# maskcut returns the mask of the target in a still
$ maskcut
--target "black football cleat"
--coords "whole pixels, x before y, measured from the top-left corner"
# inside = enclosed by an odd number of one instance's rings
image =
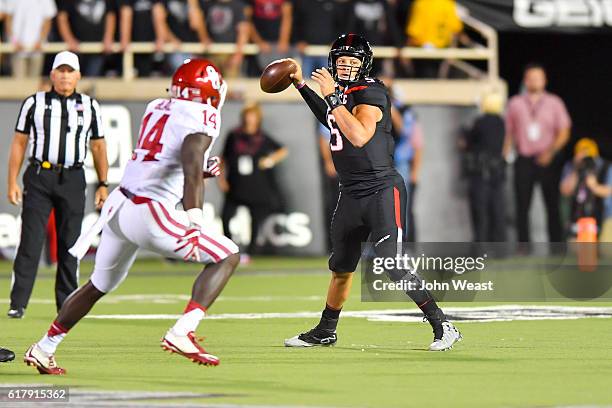
[[[325,346],[329,346],[335,344],[337,341],[337,336],[335,331],[330,331],[316,327],[309,331],[295,336],[289,339],[285,339],[284,344],[287,347],[302,347]]]
[[[7,349],[1,348],[0,349],[0,362],[8,362],[14,360],[15,356],[14,352],[11,351]]]
[[[23,318],[23,317],[25,313],[25,309],[20,307],[16,307],[18,308],[12,308],[7,312],[7,316],[10,318],[19,319]]]

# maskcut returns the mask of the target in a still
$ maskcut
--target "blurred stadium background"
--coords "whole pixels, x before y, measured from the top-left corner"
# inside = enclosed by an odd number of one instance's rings
[[[262,102],[264,130],[289,149],[289,157],[278,168],[279,183],[286,199],[286,212],[271,216],[260,234],[262,256],[241,268],[212,312],[219,314],[316,312],[322,305],[326,276],[326,213],[318,128],[311,114],[293,89],[271,95],[260,92],[258,75],[263,64],[281,56],[327,57],[328,44],[308,43],[308,33],[318,31],[318,20],[305,11],[335,2],[335,34],[353,29],[372,35],[378,74],[394,78],[394,86],[403,103],[413,106],[424,129],[423,163],[414,207],[419,242],[469,242],[472,238],[466,178],[462,176],[462,154],[457,140],[478,114],[483,96],[494,92],[505,99],[520,92],[524,65],[536,61],[547,67],[549,90],[562,97],[573,120],[571,140],[562,153],[569,162],[576,140],[587,136],[597,141],[603,159],[612,160],[610,53],[606,50],[612,36],[612,9],[606,0],[456,0],[291,0],[230,1],[245,13],[242,29],[266,32],[266,23],[276,27],[265,41],[249,35],[247,43],[237,45],[245,55],[236,73],[228,76],[230,97],[223,110],[223,131],[215,152],[219,154],[228,131],[238,125],[244,101]],[[202,330],[211,337],[207,343],[225,360],[214,374],[160,353],[155,342],[169,322],[162,317],[157,320],[90,319],[73,332],[59,359],[76,374],[53,383],[75,386],[75,390],[122,390],[170,393],[123,396],[144,403],[190,404],[210,403],[335,406],[558,406],[611,404],[609,353],[610,324],[604,319],[472,323],[462,326],[467,342],[438,359],[417,351],[429,338],[428,330],[411,325],[351,318],[343,321],[346,343],[330,351],[339,363],[330,369],[325,349],[310,354],[281,350],[281,340],[314,318],[308,314],[281,318],[222,318],[204,323]],[[21,100],[38,89],[46,89],[52,55],[70,47],[83,58],[102,55],[103,67],[96,77],[84,75],[78,90],[96,97],[102,105],[111,169],[108,180],[115,187],[130,156],[146,101],[166,95],[170,75],[169,56],[208,56],[220,61],[236,55],[237,43],[212,40],[216,22],[205,14],[225,1],[57,0],[58,13],[50,16],[48,41],[19,48],[9,34],[11,5],[23,0],[0,0],[3,15],[0,48],[0,151],[7,153]],[[188,265],[169,264],[144,254],[124,286],[93,310],[96,315],[152,314],[173,315],[180,311],[193,276]],[[45,329],[54,313],[52,298],[52,268],[43,265],[25,321],[0,321],[0,343],[21,353]],[[415,3],[434,8],[452,4],[463,24],[459,32],[443,26],[442,31],[451,33],[449,42],[438,48],[416,43],[407,33]],[[8,296],[12,257],[19,240],[19,209],[0,200],[0,273]],[[25,53],[44,55],[42,72],[33,77],[14,77],[12,58]],[[168,33],[146,41],[138,41],[138,23],[159,24],[153,13],[156,3],[164,7]],[[207,182],[205,214],[220,230],[223,195],[215,182]],[[196,2],[209,31],[208,39],[182,33],[192,22],[177,26],[180,16],[192,15]],[[42,380],[25,367],[0,367],[0,383],[38,383]],[[84,30],[88,21],[101,37],[79,39],[77,48],[57,22],[61,16]],[[544,207],[537,192],[531,215],[533,241],[546,242]],[[266,45],[280,43],[279,25],[289,9],[292,23],[288,52],[264,52]],[[231,225],[236,241],[245,246],[250,238],[249,212],[239,211]],[[409,309],[406,305],[378,303],[360,304],[357,284],[346,310]],[[506,225],[510,242],[515,240],[511,165],[508,166]],[[419,61],[433,62],[449,69],[433,75],[421,75]],[[116,30],[104,44],[99,24],[107,24],[108,15],[114,15]],[[144,55],[151,66],[146,76],[135,70],[135,59]],[[134,17],[130,42],[120,33],[130,12]],[[97,216],[90,199],[83,226],[92,224]],[[587,304],[602,308],[597,316],[609,318],[611,302]],[[90,161],[87,170],[91,197],[97,180]],[[90,260],[81,265],[81,282],[92,269]],[[93,406],[91,392],[78,401]],[[466,303],[446,306],[478,307],[487,305]],[[569,299],[558,306],[583,306]],[[0,182],[0,196],[6,198],[6,185]],[[6,166],[0,166],[1,179],[6,180]]]
[[[480,101],[487,92],[498,92],[505,98],[520,92],[523,66],[532,61],[542,62],[548,70],[549,89],[562,97],[572,118],[572,141],[563,152],[567,160],[571,158],[574,141],[583,137],[595,138],[604,158],[612,158],[611,126],[606,119],[610,88],[606,69],[608,56],[600,50],[609,37],[605,2],[569,1],[458,1],[458,14],[463,22],[463,31],[455,34],[449,26],[440,30],[454,39],[445,48],[415,47],[406,33],[411,20],[411,1],[339,1],[334,11],[346,29],[361,28],[374,39],[377,74],[395,78],[394,87],[402,102],[413,106],[423,126],[425,137],[421,176],[415,202],[416,223],[420,241],[469,241],[471,237],[466,181],[461,175],[461,153],[457,142],[462,132],[477,115]],[[280,165],[280,183],[287,200],[287,217],[276,218],[268,230],[268,252],[286,254],[325,255],[325,214],[316,124],[297,93],[289,90],[280,94],[264,94],[259,90],[257,76],[262,62],[284,55],[326,57],[328,49],[326,44],[310,44],[302,50],[304,31],[301,12],[309,2],[270,2],[279,13],[267,24],[277,24],[286,4],[293,4],[292,47],[285,53],[261,53],[258,45],[252,41],[242,46],[244,57],[238,75],[229,78],[231,96],[223,116],[224,135],[239,123],[239,112],[245,100],[263,102],[265,131],[289,148],[289,160]],[[164,56],[177,54],[211,56],[217,60],[234,55],[237,44],[159,41],[166,44],[131,42],[129,48],[122,44],[121,21],[129,10],[137,10],[150,1],[112,3],[101,1],[59,2],[59,13],[72,24],[73,34],[89,26],[101,36],[100,24],[106,23],[98,5],[116,18],[115,43],[106,47],[102,42],[80,41],[77,50],[83,59],[98,55],[105,62],[97,78],[85,76],[78,89],[98,98],[103,106],[108,135],[111,185],[117,183],[131,150],[146,101],[165,95],[171,71]],[[49,41],[41,45],[45,60],[42,75],[32,78],[11,78],[11,59],[18,55],[15,44],[5,34],[0,47],[3,75],[0,79],[0,117],[5,125],[5,137],[0,140],[4,152],[8,149],[12,126],[22,99],[37,89],[48,88],[47,76],[53,54],[67,48],[55,16],[51,21]],[[0,204],[0,250],[9,259],[18,239],[18,210],[3,200]],[[422,79],[419,68],[420,60],[437,61],[449,65],[448,75]],[[532,214],[534,241],[546,241],[541,200],[537,199]],[[208,214],[218,222],[223,198],[214,183],[209,183]],[[166,7],[168,27],[177,31],[172,11],[180,5],[185,15],[193,1],[166,1],[158,4]],[[154,77],[137,76],[134,67],[134,55],[151,57]],[[507,223],[509,239],[513,239],[512,191],[507,189]],[[248,240],[248,215],[239,211],[235,227]],[[267,2],[240,2],[251,15]],[[133,17],[133,32],[138,32],[144,14]],[[84,223],[92,223],[96,216],[90,206]],[[382,4],[385,13],[361,16],[366,10],[378,12]],[[88,178],[93,184],[95,175],[89,160]],[[214,4],[224,2],[202,1],[201,11]],[[320,29],[315,21],[309,21],[307,31]],[[216,27],[207,19],[210,40]],[[344,28],[340,23],[329,35],[335,35]],[[6,185],[1,185],[0,194],[5,197]],[[223,138],[217,145],[217,154],[223,146]],[[394,33],[388,26],[393,22],[397,25]],[[3,34],[10,23],[5,17]],[[259,18],[258,27],[268,20]],[[11,1],[4,0],[7,12]]]

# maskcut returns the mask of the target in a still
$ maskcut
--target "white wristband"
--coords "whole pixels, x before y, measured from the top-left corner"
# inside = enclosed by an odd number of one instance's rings
[[[193,208],[186,211],[189,220],[191,225],[196,225],[200,227],[204,226],[204,221],[203,210],[198,208]]]

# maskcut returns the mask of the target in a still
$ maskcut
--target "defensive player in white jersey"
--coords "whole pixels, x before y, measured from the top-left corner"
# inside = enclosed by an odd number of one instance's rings
[[[54,356],[57,347],[71,328],[86,315],[98,300],[116,288],[126,277],[140,247],[168,257],[181,258],[207,264],[194,282],[191,298],[182,316],[161,340],[162,348],[180,354],[200,364],[217,365],[220,359],[208,353],[199,345],[194,333],[207,308],[213,303],[239,263],[238,247],[227,237],[213,232],[205,225],[202,211],[204,187],[204,178],[218,172],[218,160],[209,159],[209,152],[219,134],[220,114],[226,91],[226,85],[216,67],[206,60],[188,60],[174,73],[170,99],[158,99],[149,103],[141,123],[139,140],[119,186],[108,198],[102,210],[100,219],[92,229],[81,236],[70,253],[81,258],[88,248],[92,237],[102,230],[102,237],[97,251],[94,270],[89,281],[66,300],[56,319],[42,339],[27,350],[24,359],[28,365],[34,365],[41,374],[64,374],[65,370],[56,364]]]

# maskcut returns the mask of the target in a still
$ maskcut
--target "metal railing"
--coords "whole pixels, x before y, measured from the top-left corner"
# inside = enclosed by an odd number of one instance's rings
[[[491,78],[497,78],[498,74],[497,68],[497,51],[490,48],[476,48],[464,49],[460,48],[430,49],[411,47],[405,47],[399,50],[394,47],[374,47],[374,58],[393,58],[398,57],[414,59],[466,60],[488,61],[489,67],[488,71]],[[134,54],[142,54],[153,53],[158,51],[153,43],[132,43],[127,49],[121,50],[119,44],[113,44],[112,53],[122,53],[123,65],[123,79],[127,81],[134,79]],[[181,52],[196,55],[205,54],[233,54],[236,50],[236,44],[213,44],[209,46],[205,46],[199,43],[184,43],[177,47],[167,43],[162,49],[163,53]],[[100,54],[104,52],[104,48],[101,43],[91,42],[80,43],[78,52],[84,54]],[[328,56],[329,46],[308,46],[303,54],[311,56]],[[66,49],[66,45],[62,43],[46,43],[41,50],[45,53],[56,53]],[[245,55],[259,55],[259,46],[252,44],[248,44],[242,48]],[[7,44],[0,44],[0,54],[10,54],[15,52],[14,46]]]
[[[431,48],[406,47],[399,49],[392,47],[374,47],[374,58],[394,58],[398,57],[413,59],[434,59],[445,60],[472,77],[486,77],[490,80],[496,80],[499,76],[498,47],[497,33],[494,29],[464,12],[461,17],[465,25],[479,33],[485,40],[485,44],[478,44],[473,48],[445,48],[439,49]],[[134,54],[147,54],[161,51],[165,53],[180,52],[197,55],[216,54],[232,54],[236,52],[236,44],[212,44],[208,46],[198,43],[184,43],[179,46],[167,43],[161,50],[157,50],[154,43],[133,43],[126,49],[121,49],[120,44],[116,43],[112,47],[112,53],[121,53],[123,58],[123,80],[130,81],[134,79]],[[84,42],[80,44],[78,52],[85,54],[100,54],[105,51],[101,42]],[[327,56],[330,47],[322,45],[307,46],[303,54],[311,56]],[[42,52],[47,53],[57,53],[66,49],[65,43],[54,42],[43,45]],[[248,44],[243,47],[243,54],[248,55],[256,55],[260,53],[259,47],[254,44]],[[14,53],[16,48],[11,44],[1,43],[0,48],[0,55]],[[466,61],[487,61],[487,73],[480,70]]]
[[[490,26],[473,17],[466,13],[461,16],[463,23],[470,27],[481,35],[485,40],[485,47],[489,54],[487,60],[488,64],[488,76],[489,80],[497,80],[499,77],[499,45],[497,31]]]
[[[394,58],[398,57],[413,59],[433,59],[446,60],[452,65],[465,72],[472,77],[485,77],[492,81],[497,80],[499,76],[498,47],[498,38],[495,30],[462,10],[461,18],[466,26],[470,27],[482,36],[485,40],[485,44],[478,44],[473,48],[446,48],[442,49],[410,47],[404,47],[399,50],[395,47],[374,46],[374,58]],[[165,53],[181,52],[194,55],[231,54],[236,53],[236,45],[231,43],[217,43],[206,46],[200,43],[183,43],[179,46],[172,44],[167,44],[160,50]],[[157,50],[154,43],[131,43],[127,49],[122,50],[119,44],[115,43],[112,47],[112,53],[122,53],[123,65],[123,80],[130,81],[134,79],[134,54],[144,54],[155,53]],[[84,42],[80,44],[78,52],[85,54],[100,54],[104,52],[103,44],[96,42]],[[317,46],[307,46],[303,54],[310,56],[328,56],[329,46]],[[65,43],[55,42],[44,44],[42,49],[43,53],[56,53],[66,49]],[[260,53],[259,47],[254,44],[248,44],[243,47],[243,54],[248,55],[256,55]],[[0,55],[14,53],[15,49],[12,44],[0,43]],[[487,72],[486,73],[465,61],[487,61]]]

